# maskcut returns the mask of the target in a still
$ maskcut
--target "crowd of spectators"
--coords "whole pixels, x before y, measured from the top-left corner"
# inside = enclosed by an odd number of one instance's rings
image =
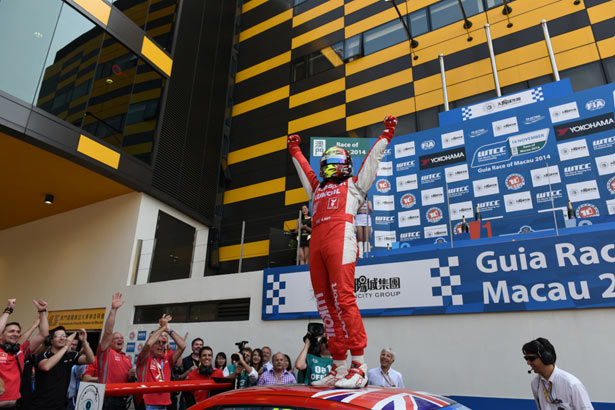
[[[124,303],[119,292],[112,296],[111,304],[96,352],[90,347],[85,329],[71,333],[61,326],[50,330],[47,319],[47,303],[42,300],[33,300],[38,317],[24,333],[19,324],[8,320],[16,305],[16,299],[9,299],[6,308],[0,317],[0,409],[74,410],[80,382],[114,383],[143,382],[162,382],[172,380],[212,380],[231,383],[234,388],[243,388],[260,385],[287,384],[311,384],[327,375],[333,363],[321,326],[311,326],[303,340],[304,344],[293,364],[290,356],[283,352],[272,353],[271,347],[250,348],[245,341],[238,343],[238,352],[230,354],[230,363],[226,352],[214,352],[199,336],[190,341],[190,354],[183,356],[189,334],[181,336],[172,329],[172,316],[164,315],[160,318],[158,329],[151,332],[138,355],[134,367],[130,357],[123,352],[125,342],[122,334],[114,330],[117,313]],[[149,393],[132,397],[104,397],[103,410],[126,410],[132,399],[137,410],[184,410],[209,396],[211,392],[207,389],[179,393]],[[389,364],[394,360],[394,354],[390,350]],[[175,346],[171,348],[170,339]]]

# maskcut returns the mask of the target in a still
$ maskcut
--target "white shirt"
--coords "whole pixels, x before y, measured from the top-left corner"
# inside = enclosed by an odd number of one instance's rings
[[[573,375],[556,367],[548,380],[544,379],[541,375],[537,375],[531,382],[531,389],[539,410],[556,410],[560,409],[569,410],[593,410],[589,396],[583,384]],[[561,400],[561,403],[552,403],[551,399],[554,401]]]
[[[264,371],[268,371],[274,368],[273,367],[273,366],[271,362],[268,362],[263,365]]]
[[[386,387],[391,387],[404,388],[403,378],[401,374],[395,370],[391,368],[385,374],[380,367],[372,369],[367,372],[368,381],[368,385]]]

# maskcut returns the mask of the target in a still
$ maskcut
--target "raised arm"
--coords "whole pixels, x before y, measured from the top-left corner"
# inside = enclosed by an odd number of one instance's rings
[[[42,299],[40,300],[33,300],[33,303],[36,308],[38,312],[39,318],[39,333],[32,337],[29,348],[33,353],[37,348],[42,345],[45,339],[49,334],[49,328],[47,314],[47,309],[48,303]]]
[[[93,363],[95,360],[94,354],[89,343],[87,339],[87,334],[85,329],[80,329],[78,333],[79,340],[81,341],[83,348],[83,355],[80,355],[77,361],[78,364],[80,365]]]
[[[64,355],[68,350],[72,342],[78,333],[74,332],[68,336],[64,345],[61,349],[50,357],[42,360],[38,363],[38,369],[46,372],[52,369],[56,365],[63,359]]]
[[[138,361],[140,362],[144,360],[147,356],[151,348],[156,342],[158,338],[163,332],[168,331],[168,322],[173,318],[169,315],[164,314],[160,320],[159,319],[160,328],[158,329],[149,336],[141,351],[138,356]]]
[[[290,135],[287,140],[288,149],[292,157],[292,161],[296,169],[302,184],[309,198],[312,198],[314,190],[318,187],[319,183],[318,179],[308,162],[301,151],[300,146],[301,139],[299,135]]]
[[[185,340],[176,332],[171,330],[168,331],[171,337],[174,341],[176,343],[177,347],[173,354],[172,359],[172,363],[176,363],[181,357],[186,346]],[[167,327],[168,329],[168,324]]]
[[[7,306],[4,310],[2,314],[0,316],[0,332],[1,334],[4,330],[9,317],[12,313],[15,307],[16,301],[16,299],[8,299],[7,302]]]
[[[391,140],[394,134],[397,123],[397,118],[393,116],[387,116],[384,121],[385,129],[381,135],[372,147],[363,162],[356,178],[356,184],[361,192],[362,196],[365,196],[375,179],[378,169],[378,165],[382,158],[388,144]]]
[[[306,363],[307,354],[311,344],[310,338],[308,333],[304,339],[304,346],[298,356],[295,362],[295,368],[298,370],[305,370],[307,367],[307,361]]]
[[[105,351],[109,346],[112,340],[113,333],[116,317],[117,311],[125,302],[121,300],[122,294],[118,292],[112,295],[112,302],[110,311],[108,316],[105,322],[103,334],[101,338],[100,347],[100,351]]]
[[[31,326],[26,332],[22,333],[18,341],[19,344],[22,344],[29,340],[34,330],[39,326],[40,320],[38,316],[34,321]]]

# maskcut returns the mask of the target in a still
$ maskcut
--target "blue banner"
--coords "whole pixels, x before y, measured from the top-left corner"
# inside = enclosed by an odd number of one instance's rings
[[[615,243],[613,233],[614,223],[582,227],[582,233],[496,243],[485,243],[475,246],[410,253],[401,253],[365,260],[357,268],[355,278],[355,292],[362,316],[380,316],[525,311],[611,307],[615,306]],[[307,266],[266,269],[264,273],[262,320],[308,318],[318,317]]]

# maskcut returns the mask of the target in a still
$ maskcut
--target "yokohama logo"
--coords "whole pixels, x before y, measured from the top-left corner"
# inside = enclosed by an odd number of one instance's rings
[[[465,161],[466,157],[465,148],[459,148],[420,157],[420,169],[427,169],[456,163]]]
[[[554,127],[557,140],[564,140],[583,136],[604,131],[615,129],[615,121],[612,113],[602,115],[589,118],[584,120],[571,122]]]

